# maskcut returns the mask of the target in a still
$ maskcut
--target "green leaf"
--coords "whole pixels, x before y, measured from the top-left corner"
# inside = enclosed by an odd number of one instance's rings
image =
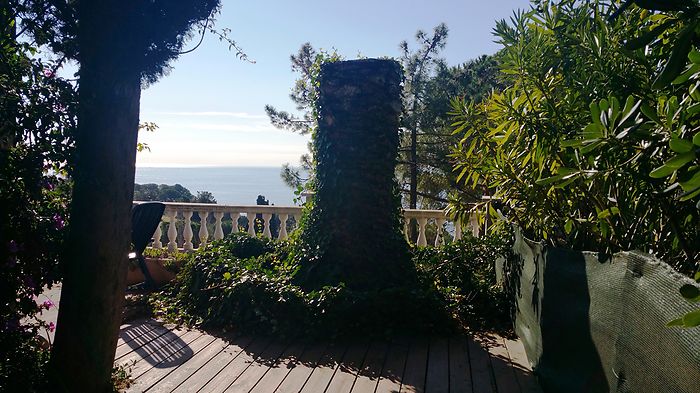
[[[672,137],[669,143],[671,150],[677,153],[687,153],[693,150],[693,143],[687,140],[676,137]]]
[[[686,82],[694,75],[699,71],[700,71],[700,64],[692,64],[690,67],[675,79],[671,83],[675,85],[681,84]]]
[[[566,234],[570,234],[573,228],[573,220],[569,219],[565,222],[564,229]]]
[[[615,207],[610,207],[612,208],[606,209],[598,213],[597,217],[600,219],[604,219],[613,215],[619,214],[619,208]]]
[[[694,49],[689,53],[688,57],[690,61],[696,64],[700,64],[700,51]]]
[[[652,178],[662,178],[666,177],[670,175],[677,170],[677,169],[667,165],[664,165],[660,167],[653,170],[649,175]]]
[[[600,118],[601,110],[597,103],[593,102],[589,105],[592,119],[595,124],[600,124]]]
[[[684,325],[682,316],[681,318],[678,318],[671,321],[666,324],[667,327],[683,327]]]
[[[681,187],[684,191],[690,191],[700,187],[700,169],[696,168],[695,169],[693,175],[689,180],[683,182],[679,182],[679,183]],[[690,172],[693,172],[692,168],[691,168]]]
[[[683,326],[687,328],[699,326],[700,324],[700,310],[695,310],[684,315],[683,318]]]
[[[643,114],[648,118],[660,125],[662,125],[662,122],[657,113],[652,107],[645,103],[642,103],[640,108]]]
[[[694,278],[696,282],[700,282],[700,271],[699,271],[695,273]]]
[[[700,195],[700,187],[694,190],[690,191],[689,191],[681,195],[682,196],[678,199],[681,201],[685,201],[693,199],[699,195]],[[697,206],[698,209],[700,209],[700,201],[699,199]]]
[[[647,45],[671,26],[678,21],[671,19],[657,26],[633,39],[629,40],[625,43],[624,47],[629,50],[634,50],[642,48]]]
[[[700,131],[696,133],[693,138],[693,144],[697,146],[700,146]]]
[[[678,35],[673,50],[662,71],[657,78],[652,87],[656,89],[663,88],[672,82],[681,72],[687,61],[692,45],[692,40],[694,36],[694,31],[697,24],[696,22],[690,22]]]
[[[680,294],[686,299],[695,301],[697,300],[695,299],[700,297],[700,288],[696,287],[695,285],[689,284],[684,284],[679,290]]]
[[[223,274],[223,278],[226,280],[230,280],[232,276],[230,272],[226,272]]]

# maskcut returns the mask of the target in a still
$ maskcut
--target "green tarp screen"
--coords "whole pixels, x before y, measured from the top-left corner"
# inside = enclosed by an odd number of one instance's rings
[[[512,268],[518,291],[515,329],[524,344],[529,358],[546,393],[565,392],[657,392],[700,393],[700,328],[686,329],[664,327],[667,322],[699,306],[684,300],[678,292],[680,286],[693,281],[679,274],[666,264],[645,254],[633,252],[623,252],[611,256],[547,247],[529,241],[517,235],[514,248],[521,261]]]

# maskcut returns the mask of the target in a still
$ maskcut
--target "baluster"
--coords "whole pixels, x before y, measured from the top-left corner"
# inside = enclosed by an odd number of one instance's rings
[[[199,211],[200,221],[200,229],[198,234],[200,239],[199,249],[202,249],[206,246],[208,239],[207,218],[210,212],[204,211]]]
[[[406,241],[410,243],[411,241],[409,234],[409,228],[410,218],[406,217],[404,219],[404,224],[403,228],[404,234]]]
[[[161,238],[162,234],[161,229],[161,222],[159,222],[154,233],[153,238],[153,248],[157,249],[161,249],[162,247]]]
[[[475,212],[470,214],[470,225],[472,233],[474,237],[479,237],[479,222],[477,214]]]
[[[223,239],[223,233],[222,224],[223,212],[215,212],[214,215],[216,220],[215,222],[215,226],[214,239],[217,240]]]
[[[169,242],[168,243],[168,251],[173,252],[177,250],[177,245],[176,241],[177,237],[176,221],[176,217],[177,211],[175,210],[171,210],[168,215],[169,219],[169,225],[167,234]]]
[[[248,234],[251,236],[255,237],[256,235],[255,228],[255,224],[256,214],[252,212],[247,212],[248,222]]]
[[[271,238],[270,219],[271,221],[272,214],[266,213],[263,216],[264,226],[263,235],[268,238]]]
[[[186,251],[192,250],[193,246],[192,241],[193,233],[191,225],[191,217],[193,213],[192,211],[185,211],[183,212],[185,224],[184,222],[183,238],[184,240],[183,249]]]
[[[427,218],[422,217],[417,219],[417,220],[419,227],[419,232],[417,245],[420,246],[425,246],[427,245],[427,241],[425,231],[427,222]]]
[[[444,243],[444,239],[442,235],[443,227],[444,222],[445,224],[445,219],[441,217],[435,219],[436,221],[436,236],[434,245],[437,247],[443,245]]]
[[[459,219],[455,219],[457,220],[454,223],[455,227],[455,231],[454,240],[457,241],[461,239],[462,237],[462,229],[461,222]]]
[[[301,215],[299,214],[294,214],[293,216],[295,220],[295,230],[299,228],[300,224]]]
[[[280,228],[279,233],[278,240],[285,240],[288,236],[286,227],[287,225],[288,214],[281,214],[279,215],[280,221]]]
[[[234,234],[239,232],[238,221],[240,217],[240,213],[238,212],[231,212],[230,215],[231,215],[232,223],[232,233]]]

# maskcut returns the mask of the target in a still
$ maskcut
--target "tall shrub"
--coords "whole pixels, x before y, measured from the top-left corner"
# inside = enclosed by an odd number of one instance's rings
[[[500,69],[508,87],[480,105],[455,100],[456,131],[464,136],[454,155],[464,184],[490,187],[507,212],[530,236],[545,239],[553,244],[610,252],[637,249],[653,253],[687,273],[696,267],[700,250],[700,213],[689,195],[681,198],[683,183],[699,162],[694,152],[686,154],[687,171],[679,172],[681,187],[673,186],[674,179],[667,183],[651,172],[675,156],[674,149],[694,151],[688,142],[699,126],[697,112],[688,109],[693,105],[697,74],[690,77],[691,83],[664,84],[658,82],[667,64],[691,53],[692,40],[684,41],[687,51],[678,56],[674,37],[688,27],[668,20],[688,20],[683,11],[669,15],[654,14],[635,5],[620,14],[616,4],[601,1],[583,2],[566,0],[555,2],[535,2],[532,11],[516,13],[510,22],[500,21],[495,28],[496,35],[503,48],[499,55]],[[650,32],[660,24],[667,29],[665,35],[634,47],[629,45],[641,35],[654,36]],[[452,207],[462,214],[467,210],[456,203]],[[689,7],[697,2],[687,1]]]

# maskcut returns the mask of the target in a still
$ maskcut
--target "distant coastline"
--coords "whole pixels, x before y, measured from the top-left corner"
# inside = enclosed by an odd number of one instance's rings
[[[137,166],[135,182],[139,184],[153,183],[160,184],[180,184],[189,189],[193,194],[197,191],[210,191],[219,204],[254,205],[258,195],[264,195],[272,204],[280,206],[293,205],[294,193],[280,178],[280,167],[205,166],[170,166],[162,165]]]

